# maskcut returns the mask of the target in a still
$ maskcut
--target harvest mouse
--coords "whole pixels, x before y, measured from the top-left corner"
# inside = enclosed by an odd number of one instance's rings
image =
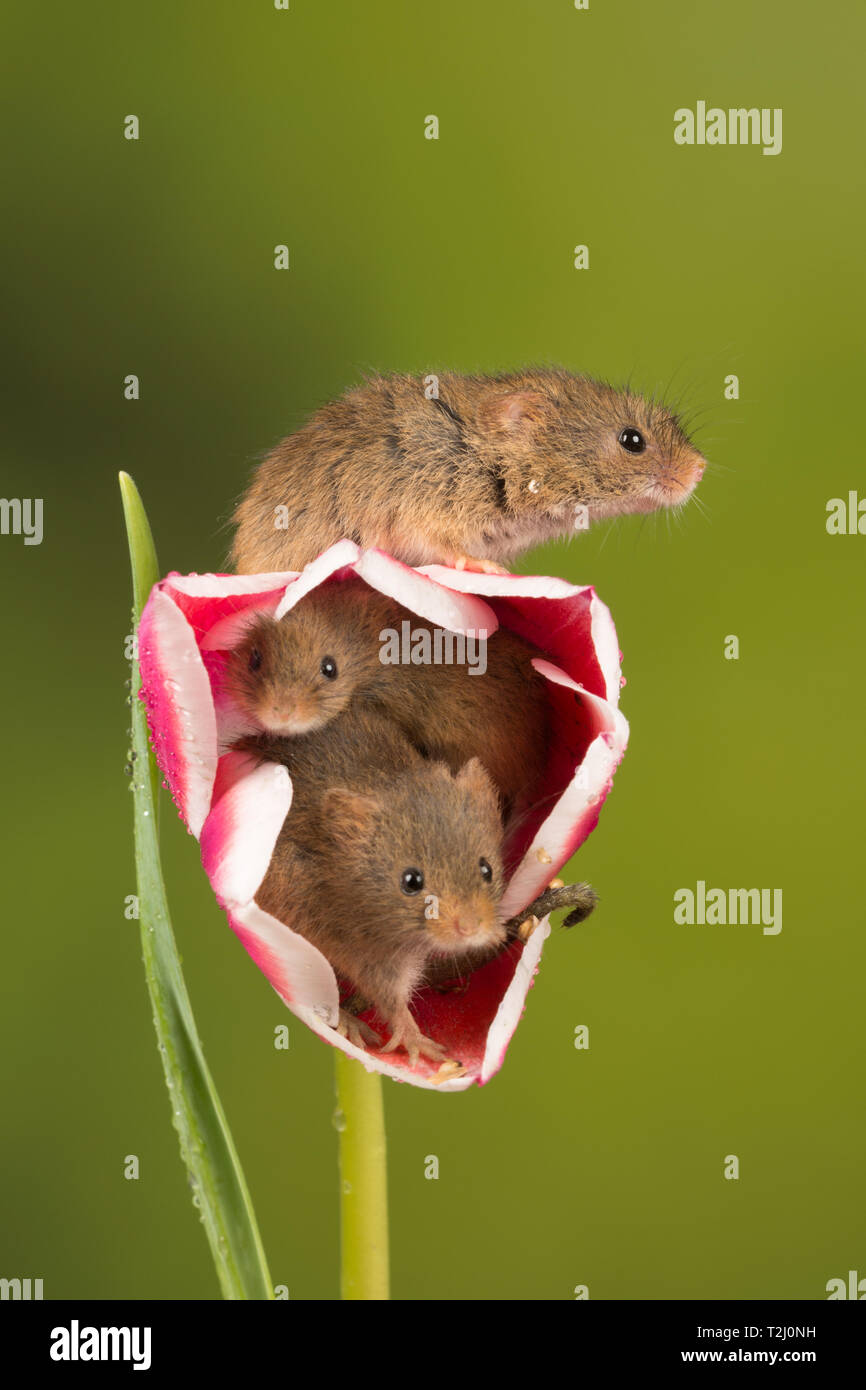
[[[501,796],[505,823],[529,805],[534,783],[546,767],[550,738],[550,708],[544,679],[530,665],[541,652],[515,634],[501,627],[475,647],[464,646],[464,662],[435,661],[437,632],[440,656],[460,654],[453,638],[355,577],[322,585],[306,595],[278,621],[266,614],[253,617],[238,646],[229,655],[223,682],[234,701],[263,730],[275,736],[298,736],[323,727],[353,702],[394,719],[418,750],[456,771],[472,757],[479,756]],[[382,645],[389,633],[400,639],[402,660],[391,662],[385,659],[394,649]],[[416,663],[409,660],[412,634],[429,634],[426,651],[416,636]]]
[[[422,379],[408,375],[378,376],[319,409],[300,430],[281,441],[259,466],[233,517],[237,527],[231,559],[238,573],[299,570],[330,545],[347,536],[363,548],[378,547],[411,566],[433,563],[498,572],[501,562],[547,540],[571,534],[599,519],[678,505],[685,501],[703,475],[705,460],[689,441],[673,412],[656,402],[563,369],[532,368],[494,377],[442,373],[435,394],[429,399]]]
[[[373,711],[350,707],[321,731],[290,739],[246,738],[236,746],[287,767],[293,783],[293,800],[256,899],[261,908],[290,925],[321,950],[338,974],[351,981],[389,1026],[392,1035],[383,1052],[404,1048],[414,1066],[419,1055],[442,1061],[448,1055],[439,1043],[423,1035],[408,1009],[413,993],[425,983],[427,968],[447,959],[456,967],[466,954],[495,950],[507,937],[498,909],[504,885],[500,851],[502,832],[496,793],[480,762],[474,758],[456,773],[416,752],[393,722]],[[366,1024],[342,1009],[339,1029],[355,1043],[381,1041]]]

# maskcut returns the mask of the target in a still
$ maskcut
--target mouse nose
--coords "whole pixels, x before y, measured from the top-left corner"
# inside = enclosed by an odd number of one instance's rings
[[[453,929],[457,935],[464,938],[474,935],[479,929],[480,925],[477,921],[470,919],[463,918],[456,920],[453,924]]]
[[[266,711],[269,721],[275,724],[284,725],[288,725],[294,722],[298,712],[294,705],[284,704],[272,704]]]
[[[313,712],[303,707],[297,702],[273,702],[262,710],[262,721],[271,732],[279,734],[299,734],[307,732],[316,726],[318,722]]]
[[[447,926],[454,935],[463,940],[488,934],[496,927],[496,914],[491,904],[486,899],[479,902],[471,902],[457,906],[449,915]]]

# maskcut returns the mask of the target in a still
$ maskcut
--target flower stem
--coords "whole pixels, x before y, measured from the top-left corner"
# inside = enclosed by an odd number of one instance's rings
[[[144,707],[139,697],[140,678],[138,662],[133,660],[131,684],[135,849],[142,951],[156,1034],[176,1130],[195,1205],[205,1229],[224,1299],[273,1299],[274,1293],[250,1197],[228,1124],[203,1054],[171,926],[161,868],[156,826],[158,775],[149,745]],[[159,576],[151,532],[138,491],[129,475],[119,474],[133,575],[133,620],[136,631],[146,598]]]
[[[360,1063],[335,1048],[336,1068],[337,1112],[335,1120],[339,1135],[341,1233],[341,1295],[344,1300],[387,1300],[389,1296],[389,1268],[386,1145],[381,1077],[378,1073],[367,1073]]]

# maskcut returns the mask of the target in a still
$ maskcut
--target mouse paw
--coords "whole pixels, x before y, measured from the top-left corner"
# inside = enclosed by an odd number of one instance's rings
[[[434,1061],[443,1062],[450,1060],[446,1049],[422,1033],[407,1010],[405,1015],[396,1023],[390,1041],[380,1050],[384,1053],[392,1052],[401,1047],[408,1053],[411,1066],[415,1066],[420,1055]]]
[[[337,1026],[337,1032],[357,1047],[373,1046],[377,1048],[381,1046],[381,1038],[368,1025],[346,1009],[340,1008],[339,1019]]]
[[[493,561],[461,555],[455,559],[453,567],[459,570],[480,573],[499,575],[506,575],[510,573],[506,568]]]

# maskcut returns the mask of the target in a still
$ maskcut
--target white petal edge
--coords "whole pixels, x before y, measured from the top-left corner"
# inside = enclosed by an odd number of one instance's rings
[[[180,808],[190,831],[198,837],[208,814],[217,762],[217,739],[216,720],[209,678],[197,646],[195,632],[173,600],[160,589],[154,589],[148,604],[150,610],[146,640],[152,648],[156,679],[163,685],[161,698],[167,701],[181,736],[177,740],[176,755],[182,769],[182,784],[175,789],[182,803]]]
[[[214,804],[201,831],[202,856],[205,869],[218,899],[232,909],[250,904],[266,875],[277,839],[292,803],[292,786],[288,771],[284,766],[274,763],[259,763],[245,754],[231,753],[225,756],[229,768],[240,774]]]
[[[527,996],[539,964],[544,944],[551,932],[549,916],[540,921],[525,945],[514,974],[505,992],[489,1029],[479,1079],[481,1084],[487,1082],[502,1066],[507,1048],[521,1018],[526,1002]]]
[[[539,827],[530,846],[511,878],[502,899],[500,911],[504,919],[519,912],[541,892],[576,850],[576,832],[584,819],[592,817],[605,794],[627,745],[629,729],[624,716],[609,702],[591,693],[552,663],[534,658],[532,664],[546,679],[580,693],[593,715],[597,732],[574,776],[557,801],[550,814]],[[549,857],[543,862],[539,861],[539,853]]]
[[[617,636],[612,616],[608,607],[593,593],[590,610],[591,634],[597,660],[605,679],[606,697],[611,704],[618,707],[622,685],[620,656]]]
[[[456,595],[452,588],[404,565],[383,552],[375,550],[360,551],[351,541],[341,541],[318,557],[289,585],[274,615],[277,621],[305,596],[336,572],[348,565],[370,586],[436,625],[458,633],[485,631],[490,635],[498,629],[498,621],[492,609],[480,598],[469,593]]]

